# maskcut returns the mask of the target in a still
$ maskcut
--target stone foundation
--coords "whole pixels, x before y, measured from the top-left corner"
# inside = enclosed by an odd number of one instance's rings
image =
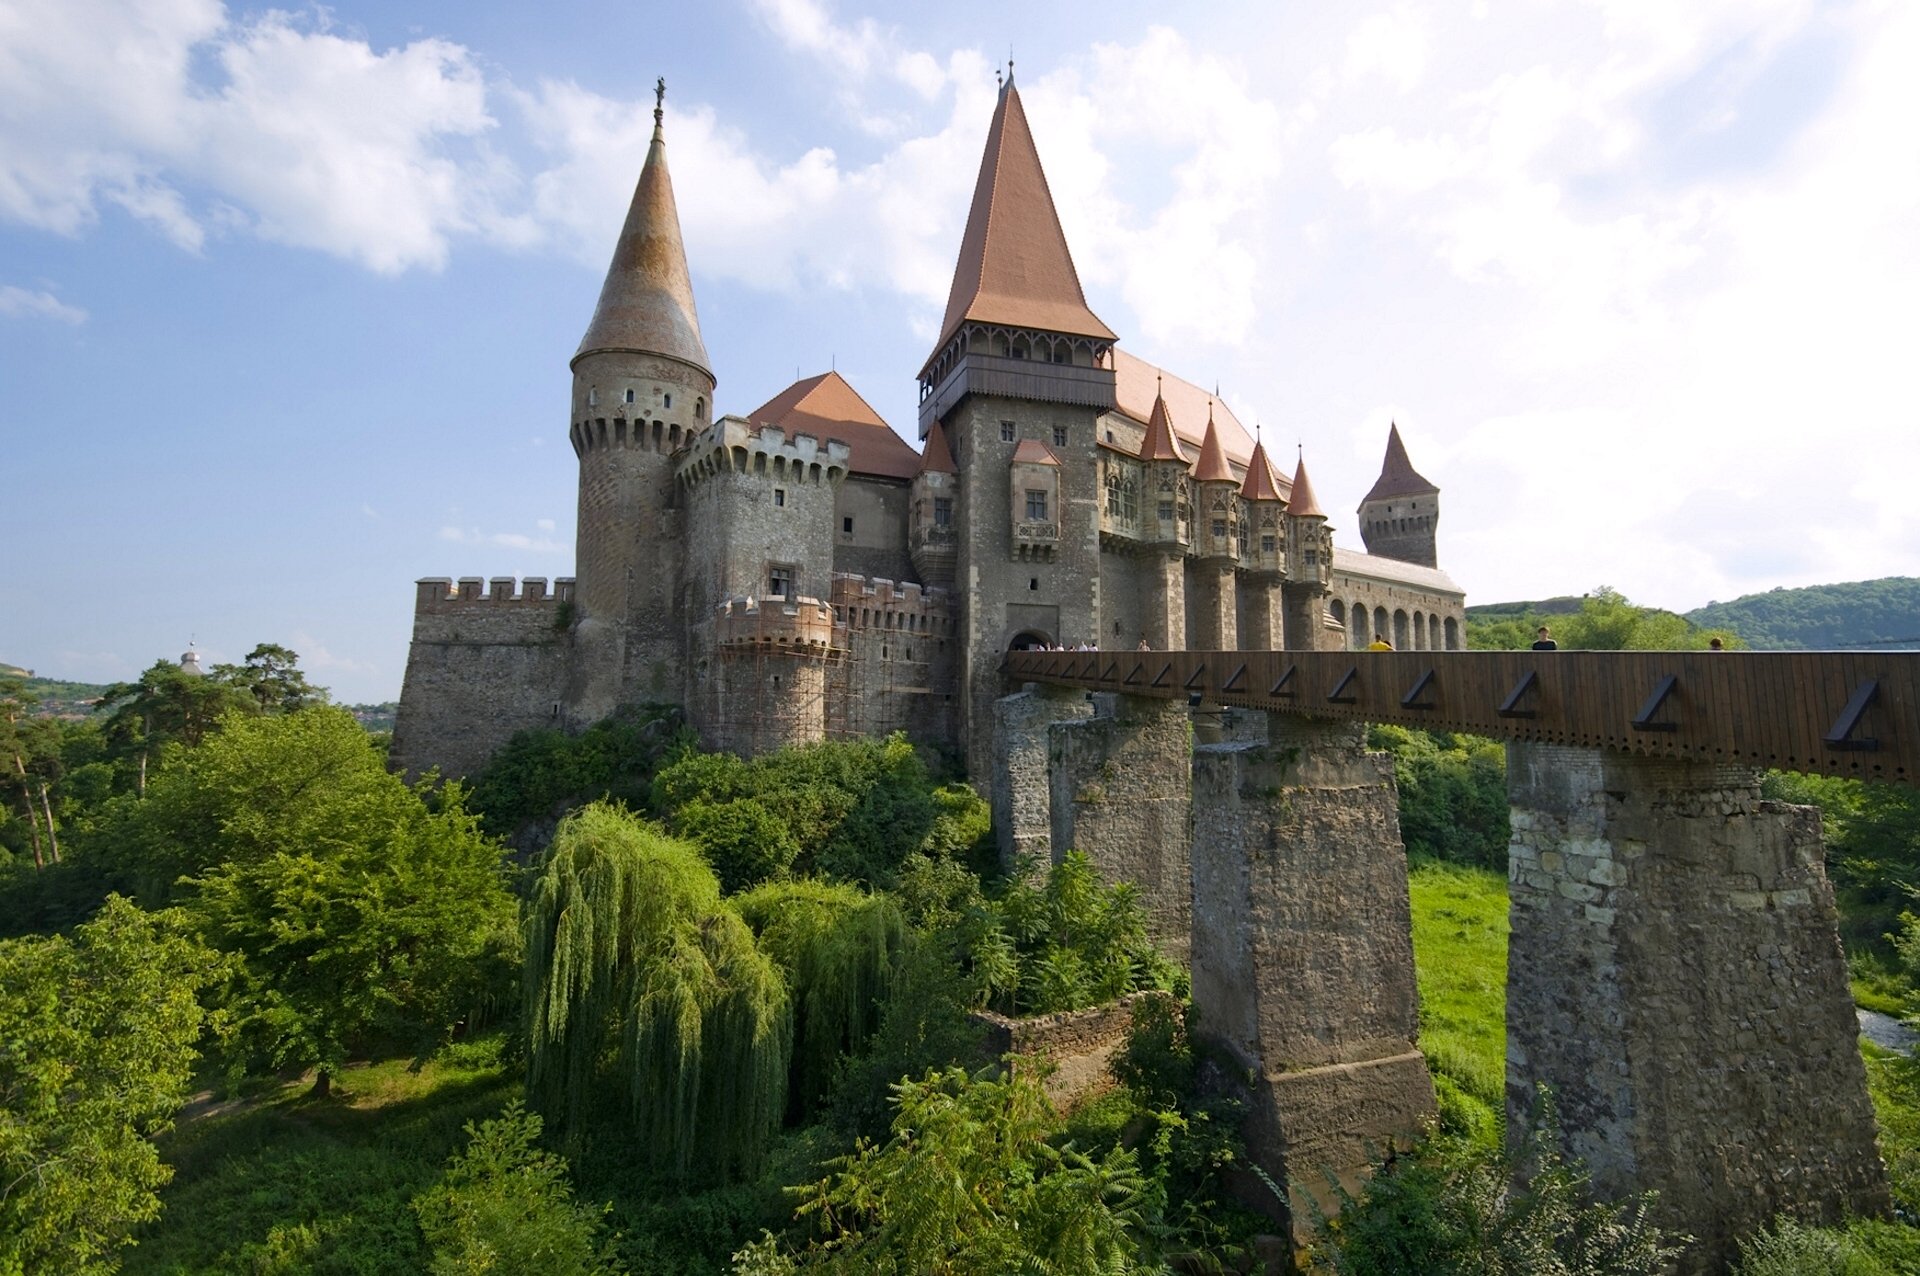
[[[1057,722],[1090,716],[1094,710],[1082,692],[1030,683],[1019,692],[994,701],[992,744],[996,761],[991,771],[989,798],[1002,867],[1009,872],[1021,857],[1030,857],[1043,866],[1051,860],[1051,789],[1048,768],[1050,727]]]
[[[1013,1019],[990,1011],[976,1011],[972,1018],[986,1029],[985,1049],[990,1060],[1011,1054],[1043,1058],[1055,1068],[1042,1087],[1056,1109],[1063,1112],[1108,1090],[1116,1083],[1110,1069],[1112,1059],[1129,1036],[1135,1007],[1147,999],[1169,996],[1162,992],[1144,991],[1130,994],[1104,1005],[1081,1010]]]

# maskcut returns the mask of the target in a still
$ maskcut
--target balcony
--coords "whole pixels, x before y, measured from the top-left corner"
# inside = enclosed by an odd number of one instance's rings
[[[920,422],[923,433],[934,419],[943,416],[967,394],[976,394],[1043,402],[1074,404],[1110,411],[1115,405],[1115,374],[1111,369],[1071,364],[1058,364],[972,352],[961,355],[943,380],[920,401]]]

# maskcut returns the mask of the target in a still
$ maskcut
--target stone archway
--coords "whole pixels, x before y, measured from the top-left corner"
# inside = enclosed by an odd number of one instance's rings
[[[1008,644],[1007,650],[1012,651],[1047,649],[1056,645],[1056,639],[1043,631],[1029,628],[1016,633]]]

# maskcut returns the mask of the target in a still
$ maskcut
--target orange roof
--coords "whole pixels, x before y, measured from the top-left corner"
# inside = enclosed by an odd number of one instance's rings
[[[932,423],[925,439],[918,473],[934,473],[957,474],[957,467],[954,462],[942,423],[936,418]]]
[[[1285,500],[1287,494],[1279,488],[1263,444],[1257,440],[1240,495],[1247,500]]]
[[[1117,346],[1111,351],[1116,375],[1116,398],[1118,410],[1142,423],[1149,423],[1156,398],[1165,398],[1176,436],[1196,452],[1201,445],[1211,397],[1207,390],[1136,357]],[[1244,464],[1251,455],[1254,440],[1223,400],[1214,405],[1221,442],[1229,460]]]
[[[1114,340],[1116,335],[1088,309],[1017,90],[1009,77],[1003,88],[990,127],[936,352],[969,320]]]
[[[1157,393],[1147,421],[1147,430],[1138,456],[1143,460],[1152,461],[1177,460],[1184,464],[1191,465],[1179,444],[1171,423],[1170,412],[1163,396]]]
[[[921,456],[885,422],[836,370],[798,381],[747,415],[752,424],[777,426],[790,438],[797,433],[807,433],[824,442],[831,437],[847,443],[850,449],[849,470],[854,473],[910,480],[921,468]]]
[[[1300,517],[1327,517],[1318,505],[1308,477],[1303,456],[1299,460],[1291,488],[1291,494],[1287,514]]]
[[[665,156],[660,109],[656,109],[652,140],[592,318],[573,360],[599,350],[639,351],[672,357],[712,374],[699,326],[672,186]]]
[[[1013,463],[1045,464],[1059,466],[1060,462],[1057,456],[1050,448],[1036,440],[1024,439],[1018,445],[1011,459]]]
[[[1363,503],[1381,499],[1438,493],[1439,489],[1413,469],[1395,423],[1391,424],[1381,475],[1363,499]]]
[[[1215,421],[1210,411],[1200,457],[1193,474],[1197,481],[1233,481],[1233,474],[1226,460]]]

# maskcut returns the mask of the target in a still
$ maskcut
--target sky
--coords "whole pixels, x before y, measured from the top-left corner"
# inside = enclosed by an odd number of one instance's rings
[[[61,679],[118,681],[195,643],[210,664],[277,641],[346,703],[398,696],[417,577],[571,575],[577,464],[566,441],[570,358],[589,318],[649,136],[654,78],[667,79],[667,145],[720,412],[747,412],[797,378],[836,367],[905,435],[915,431],[916,374],[937,333],[996,88],[1009,55],[1089,303],[1135,354],[1221,393],[1280,457],[1300,445],[1339,543],[1360,547],[1353,511],[1378,470],[1390,420],[1441,495],[1440,560],[1474,603],[1617,588],[1637,602],[1683,610],[1762,589],[1920,572],[1920,430],[1911,386],[1920,357],[1920,7],[1905,0],[1471,0],[1456,4],[859,4],[830,0],[510,4],[492,0],[263,9],[203,0],[0,0],[0,658]]]

